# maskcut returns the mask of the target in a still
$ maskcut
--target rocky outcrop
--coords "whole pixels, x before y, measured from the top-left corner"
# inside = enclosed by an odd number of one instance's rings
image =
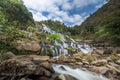
[[[95,52],[93,54],[93,52],[89,54],[83,54],[81,51],[80,53],[74,54],[71,56],[62,56],[58,58],[51,58],[48,56],[30,55],[23,55],[13,56],[7,59],[6,59],[0,63],[0,80],[34,80],[77,80],[72,77],[73,76],[68,75],[60,74],[59,75],[55,73],[52,67],[51,68],[52,63],[59,64],[63,64],[68,65],[72,68],[74,69],[77,68],[82,68],[84,70],[88,70],[92,72],[94,72],[98,74],[103,75],[108,78],[112,80],[118,80],[120,79],[119,74],[120,76],[120,58],[120,54],[110,53],[111,54],[107,53],[103,54]]]
[[[0,53],[0,62],[5,61],[3,60],[11,59],[9,58],[16,56],[11,52],[7,52],[5,53]]]
[[[17,56],[15,57],[14,57],[11,59],[6,60],[1,63],[0,64],[0,80],[29,80],[27,79],[34,80],[43,80],[43,79],[45,80],[49,80],[49,78],[52,78],[52,74],[54,74],[54,70],[52,69],[51,64],[46,61],[48,60],[43,58],[45,57],[43,57],[38,60],[35,59],[35,56]]]
[[[21,50],[31,51],[35,52],[39,51],[41,47],[40,46],[38,42],[29,40],[27,39],[22,39],[14,41],[17,42],[15,44],[15,48],[20,51]]]
[[[104,53],[104,51],[103,51],[100,53],[94,52],[93,54],[93,52],[89,54],[84,54],[80,52],[81,53],[73,54],[73,56],[69,57],[71,56],[62,56],[58,59],[50,60],[48,60],[54,63],[61,64],[63,64],[71,66],[73,68],[84,68],[86,71],[86,69],[92,72],[94,72],[98,74],[103,75],[110,79],[111,80],[119,80],[120,78],[120,66],[119,68],[120,64],[120,57],[119,59],[120,55],[119,54],[111,53],[111,49],[110,51],[109,49],[110,53],[108,52],[109,53]],[[62,77],[61,76],[58,78],[62,78],[64,80],[66,80],[66,79],[65,75],[62,75]]]

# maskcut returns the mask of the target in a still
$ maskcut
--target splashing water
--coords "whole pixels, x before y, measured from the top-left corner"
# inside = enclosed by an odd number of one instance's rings
[[[42,23],[43,27],[42,31],[49,34],[59,34],[61,38],[60,41],[62,42],[59,42],[55,40],[54,39],[54,44],[52,45],[48,45],[51,46],[58,47],[53,49],[56,49],[54,51],[52,50],[54,54],[56,54],[60,56],[60,55],[64,55],[69,54],[67,48],[77,49],[81,50],[84,54],[88,54],[90,52],[95,48],[91,47],[89,47],[91,46],[85,43],[79,43],[77,42],[73,39],[67,35],[64,35],[60,33],[58,33],[52,30],[44,24],[43,25]],[[65,38],[68,38],[70,41],[68,44]],[[46,45],[42,46],[45,48],[46,48]],[[43,50],[42,51],[43,53]],[[56,52],[58,53],[55,53]]]
[[[56,73],[69,75],[79,80],[110,80],[106,78],[101,75],[94,74],[91,72],[82,70],[77,68],[78,69],[73,69],[68,66],[64,65],[60,65],[54,64],[52,66],[54,70]]]

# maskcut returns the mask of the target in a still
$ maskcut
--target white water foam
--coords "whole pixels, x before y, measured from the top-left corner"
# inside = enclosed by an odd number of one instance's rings
[[[91,72],[82,70],[78,68],[77,69],[73,69],[68,66],[59,64],[60,65],[56,64],[53,64],[52,66],[54,70],[56,73],[69,75],[77,79],[78,80],[110,80],[106,78],[101,75],[94,74]]]

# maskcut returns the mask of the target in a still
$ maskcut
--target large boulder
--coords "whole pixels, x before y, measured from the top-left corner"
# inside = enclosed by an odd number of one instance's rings
[[[47,62],[48,61],[42,59],[41,61],[39,58],[39,64],[37,61],[37,64],[35,59],[34,61],[34,57],[30,56],[26,56],[25,55],[21,56],[14,57],[11,59],[7,59],[9,60],[4,61],[1,63],[0,64],[0,80],[2,80],[3,77],[6,78],[5,80],[21,80],[19,79],[25,80],[29,80],[27,79],[34,80],[42,80],[42,78],[47,80],[48,79],[52,77],[52,74],[54,74],[54,70],[52,68],[51,64]],[[10,79],[7,79],[8,77]]]
[[[93,66],[92,65],[90,69],[95,72],[99,74],[105,74],[109,69],[108,68],[103,66],[104,67],[100,67]]]
[[[40,46],[38,42],[37,41],[33,41],[26,39],[22,39],[15,41],[15,48],[20,51],[21,50],[31,51],[35,52],[39,51],[41,47]]]
[[[106,48],[108,49],[96,49],[91,53],[96,53],[101,55],[105,54],[104,55],[108,54],[108,55],[113,53],[112,49]]]
[[[0,53],[0,62],[5,61],[3,60],[11,59],[9,58],[16,56],[11,52],[7,52],[5,53]]]
[[[107,60],[105,59],[100,59],[102,60],[98,60],[91,62],[92,65],[101,66],[105,66],[107,64]]]

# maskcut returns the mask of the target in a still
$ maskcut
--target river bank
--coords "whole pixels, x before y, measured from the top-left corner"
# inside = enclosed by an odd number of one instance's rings
[[[65,55],[67,56],[62,56],[58,58],[52,58],[48,56],[30,55],[11,55],[13,53],[8,53],[10,54],[9,56],[7,52],[7,56],[6,59],[4,58],[3,62],[1,59],[0,68],[0,80],[77,80],[75,77],[67,74],[60,74],[56,73],[52,66],[53,64],[62,65],[66,65],[70,67],[70,68],[74,70],[75,69],[80,69],[84,71],[89,71],[99,76],[102,75],[109,79],[110,80],[119,80],[120,78],[120,61],[119,56],[120,58],[120,53],[116,53],[118,54],[108,51],[110,52],[107,52],[104,50],[97,49],[88,54],[84,54],[81,52],[74,54],[71,56]],[[64,67],[64,66],[60,68],[66,71]],[[75,73],[73,72],[73,74],[77,74]],[[5,53],[4,56],[5,57]],[[86,75],[85,73],[84,75]]]

